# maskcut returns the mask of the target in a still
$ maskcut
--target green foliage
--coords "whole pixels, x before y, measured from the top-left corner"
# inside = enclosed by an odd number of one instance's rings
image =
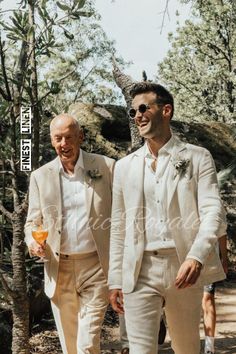
[[[9,79],[13,84],[17,84],[16,70],[22,41],[28,44],[30,37],[35,36],[35,54],[39,69],[38,77],[39,101],[50,111],[56,113],[53,107],[63,111],[72,103],[81,99],[92,102],[96,100],[100,101],[104,100],[108,103],[121,101],[121,97],[116,90],[112,74],[111,56],[115,54],[114,43],[108,39],[99,22],[100,17],[94,9],[93,0],[67,0],[61,1],[41,0],[35,2],[34,16],[36,21],[33,27],[29,25],[28,1],[22,1],[18,10],[13,12],[7,22],[5,18],[0,22],[0,29],[4,38],[6,50],[6,68]],[[22,99],[26,102],[30,102],[31,86],[31,65],[27,62],[25,71],[20,73],[24,82],[24,88],[22,88]],[[3,83],[2,78],[2,73],[0,70],[0,88]],[[55,89],[55,83],[60,86]],[[118,59],[122,66],[122,60]]]
[[[236,5],[235,1],[204,0],[206,1],[197,1],[193,3],[193,11],[194,19],[186,22],[184,26],[178,28],[176,37],[170,34],[169,39],[171,43],[171,48],[167,56],[159,66],[158,78],[166,84],[174,94],[176,101],[176,118],[183,120],[196,120],[203,121],[212,120],[230,123],[234,121],[236,117],[235,111],[236,77],[236,70],[235,66],[236,56]]]
[[[13,15],[11,17],[10,15],[11,24],[7,24],[5,21],[1,21],[1,25],[3,29],[4,30],[5,30],[7,34],[7,38],[8,38],[13,41],[23,40],[27,40],[28,31],[29,32],[33,29],[29,28],[28,19],[27,13],[20,10],[18,11],[13,11]]]
[[[35,26],[29,26],[29,1],[21,1],[18,11],[13,11],[8,19],[0,13],[0,30],[2,42],[4,61],[4,67],[12,96],[9,102],[0,94],[1,134],[1,139],[0,143],[1,151],[0,159],[9,159],[12,153],[10,140],[14,139],[18,148],[20,144],[19,123],[19,116],[16,116],[15,137],[12,136],[13,131],[10,116],[11,112],[15,110],[14,105],[17,99],[21,105],[30,105],[32,101],[32,68],[30,60],[31,50],[28,42],[34,37],[35,58],[38,66],[38,103],[41,114],[40,128],[49,119],[43,112],[48,111],[56,114],[67,110],[69,106],[77,100],[92,102],[97,101],[110,103],[120,99],[113,80],[111,56],[115,54],[114,43],[108,39],[99,22],[99,16],[95,11],[92,0],[69,0],[63,1],[41,0],[35,2],[34,14]],[[6,79],[4,75],[2,63],[0,61],[0,87],[7,97],[6,86]],[[18,87],[20,95],[16,100],[14,87]],[[23,61],[25,69],[19,71],[19,64]],[[19,148],[16,152],[16,157],[19,158]],[[7,161],[7,169],[10,168]]]

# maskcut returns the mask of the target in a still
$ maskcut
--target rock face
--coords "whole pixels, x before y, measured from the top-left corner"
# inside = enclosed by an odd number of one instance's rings
[[[77,118],[84,130],[85,134],[85,139],[83,147],[86,151],[100,153],[117,159],[124,156],[130,142],[130,134],[127,116],[125,108],[120,106],[77,103],[70,106],[69,113]]]

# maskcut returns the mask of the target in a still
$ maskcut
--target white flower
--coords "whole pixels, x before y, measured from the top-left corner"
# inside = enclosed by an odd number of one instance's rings
[[[182,175],[183,174],[186,172],[188,165],[189,167],[190,160],[188,159],[181,159],[174,161],[173,164],[176,170],[176,172],[175,177],[178,174]]]
[[[102,175],[99,171],[98,169],[93,169],[95,170],[88,170],[87,172],[90,178],[94,179],[98,179],[102,177]]]

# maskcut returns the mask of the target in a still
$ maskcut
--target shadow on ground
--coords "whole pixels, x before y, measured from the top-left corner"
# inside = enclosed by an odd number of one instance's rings
[[[235,332],[229,332],[228,337],[222,338],[216,338],[215,343],[215,353],[226,354],[235,354],[236,352],[236,343]],[[107,345],[104,345],[103,348],[102,353],[105,354],[116,354],[120,353],[120,348],[118,343],[114,343],[114,345],[112,345],[112,350],[111,348],[111,344],[107,343]],[[174,354],[173,350],[171,348],[170,343],[166,343],[160,348],[159,349],[158,354]],[[201,340],[201,346],[203,349],[204,345],[204,341],[202,340]]]

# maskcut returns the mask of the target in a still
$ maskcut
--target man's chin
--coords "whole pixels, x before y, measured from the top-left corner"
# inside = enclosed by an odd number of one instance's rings
[[[140,136],[145,138],[147,136],[148,132],[147,130],[143,129],[139,129],[139,134]]]
[[[146,132],[144,131],[139,131],[140,136],[146,139],[151,139],[153,136],[153,134],[147,131]]]
[[[70,162],[71,159],[72,161],[72,157],[70,156],[61,155],[60,158],[62,162]]]

